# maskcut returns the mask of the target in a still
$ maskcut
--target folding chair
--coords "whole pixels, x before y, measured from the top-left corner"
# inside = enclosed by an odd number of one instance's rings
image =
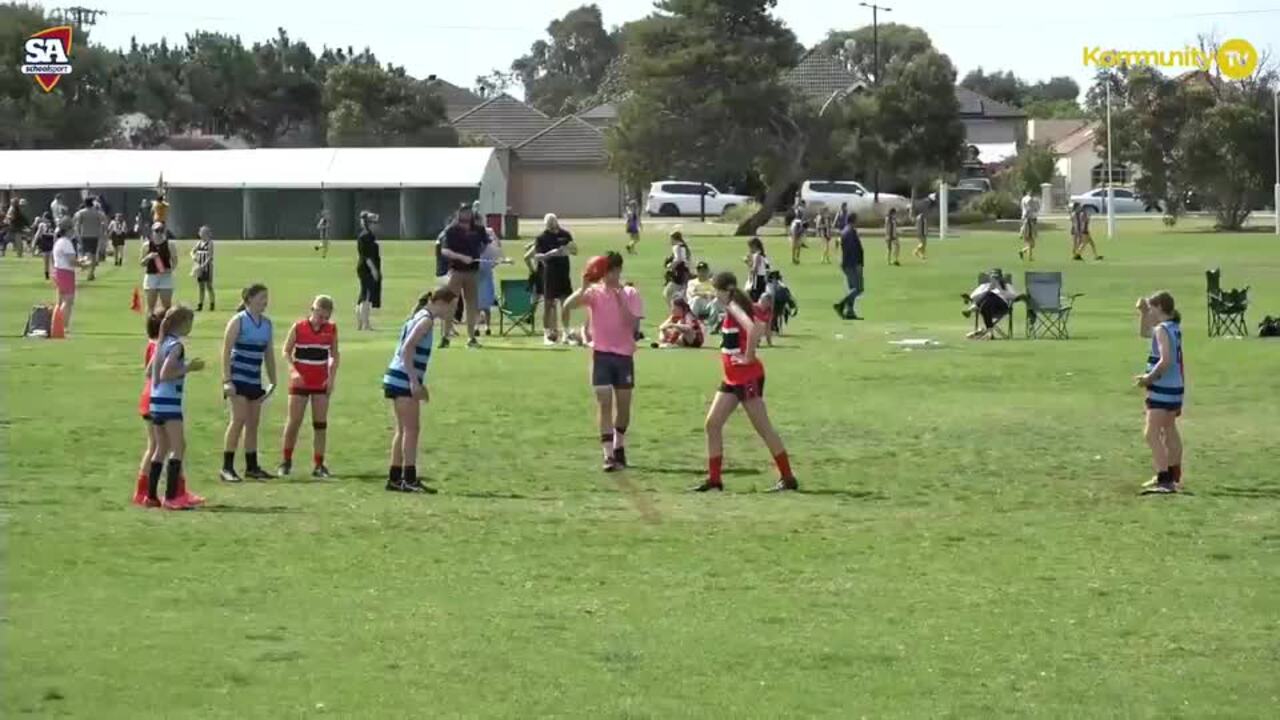
[[[1223,291],[1220,284],[1221,268],[1206,271],[1208,326],[1208,337],[1229,336],[1237,336],[1244,337],[1248,335],[1245,313],[1248,305],[1248,288]]]
[[[1048,338],[1064,340],[1069,339],[1068,324],[1075,299],[1084,294],[1078,293],[1068,295],[1063,293],[1063,278],[1061,272],[1033,272],[1025,272],[1026,293],[1028,306],[1027,315],[1026,334],[1029,339]]]
[[[506,336],[516,329],[524,327],[527,335],[535,335],[536,304],[527,280],[519,279],[502,279],[499,284],[500,296],[498,300],[500,335]]]
[[[1006,316],[992,327],[989,338],[994,339],[1011,339],[1013,335],[1013,307],[1011,303],[1010,309]],[[991,281],[991,274],[985,271],[978,275],[978,285],[982,285]],[[979,330],[982,321],[980,312],[974,310],[973,315],[975,332]],[[1006,285],[1012,283],[1012,276],[1006,273],[1001,278]],[[965,294],[966,303],[969,295]]]

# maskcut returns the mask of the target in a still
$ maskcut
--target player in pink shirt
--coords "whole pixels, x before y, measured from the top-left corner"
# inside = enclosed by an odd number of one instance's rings
[[[564,327],[568,327],[570,310],[580,307],[590,308],[589,325],[593,351],[592,366],[592,382],[598,405],[598,417],[605,472],[613,472],[626,468],[625,438],[630,418],[634,373],[635,334],[638,322],[644,315],[642,299],[634,287],[624,286],[621,280],[623,256],[615,251],[607,254],[607,271],[600,281],[594,283],[584,274],[582,288],[572,294],[564,303]]]

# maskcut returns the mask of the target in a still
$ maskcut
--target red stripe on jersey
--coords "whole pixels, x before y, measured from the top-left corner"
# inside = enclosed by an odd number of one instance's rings
[[[146,415],[149,413],[150,397],[150,381],[148,378],[144,383],[139,401],[139,411],[140,415]],[[157,344],[155,340],[149,340],[144,353],[144,369],[148,368],[155,354]]]
[[[726,313],[722,327],[722,350],[721,355],[724,378],[725,382],[732,385],[741,385],[755,381],[764,376],[764,366],[758,358],[750,364],[735,364],[734,359],[742,356],[743,346],[747,341],[746,333],[738,323],[732,313]]]

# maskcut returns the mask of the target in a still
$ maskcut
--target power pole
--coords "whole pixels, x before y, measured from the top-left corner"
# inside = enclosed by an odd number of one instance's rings
[[[68,23],[78,28],[91,27],[96,24],[98,16],[105,16],[108,12],[98,9],[88,8],[81,6],[74,6],[55,9],[51,14],[60,22]]]
[[[882,10],[886,12],[891,12],[892,8],[872,3],[860,2],[860,6],[872,9],[873,15],[873,69],[874,73],[873,84],[878,88],[881,83],[881,75],[878,45],[878,12]],[[879,169],[877,166],[875,173],[873,196],[873,207],[878,204],[879,184]]]

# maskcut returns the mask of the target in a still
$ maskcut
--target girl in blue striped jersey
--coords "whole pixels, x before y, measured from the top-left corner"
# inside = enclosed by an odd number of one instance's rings
[[[413,311],[402,327],[396,348],[383,378],[384,396],[392,401],[396,427],[392,442],[387,491],[436,493],[435,489],[425,486],[417,477],[416,459],[420,427],[421,403],[429,402],[429,394],[425,385],[426,373],[432,350],[435,320],[451,317],[458,298],[455,292],[445,287],[432,292],[423,293],[419,298]]]
[[[231,415],[224,439],[223,467],[219,476],[226,482],[242,482],[234,467],[235,454],[242,435],[246,462],[245,477],[262,481],[274,477],[260,466],[258,460],[258,432],[263,401],[274,391],[277,377],[271,320],[265,314],[269,299],[267,286],[255,284],[243,289],[241,305],[226,327],[222,352],[223,392],[230,405]],[[266,386],[261,382],[264,364],[267,378]]]
[[[199,359],[186,360],[183,338],[191,332],[194,314],[188,307],[176,306],[167,311],[160,325],[158,345],[149,367],[149,414],[151,421],[156,427],[155,444],[149,468],[147,494],[144,506],[180,510],[188,509],[195,506],[182,491],[182,463],[185,451],[185,438],[183,418],[183,401],[186,375],[203,369],[204,363]],[[162,471],[167,473],[164,501],[158,497],[159,482]]]
[[[1181,489],[1182,442],[1177,425],[1184,399],[1185,382],[1180,317],[1171,294],[1165,290],[1139,300],[1136,305],[1140,315],[1140,335],[1151,338],[1146,372],[1135,377],[1136,384],[1146,389],[1146,413],[1145,438],[1151,449],[1155,476],[1143,486],[1150,493],[1173,493]]]

